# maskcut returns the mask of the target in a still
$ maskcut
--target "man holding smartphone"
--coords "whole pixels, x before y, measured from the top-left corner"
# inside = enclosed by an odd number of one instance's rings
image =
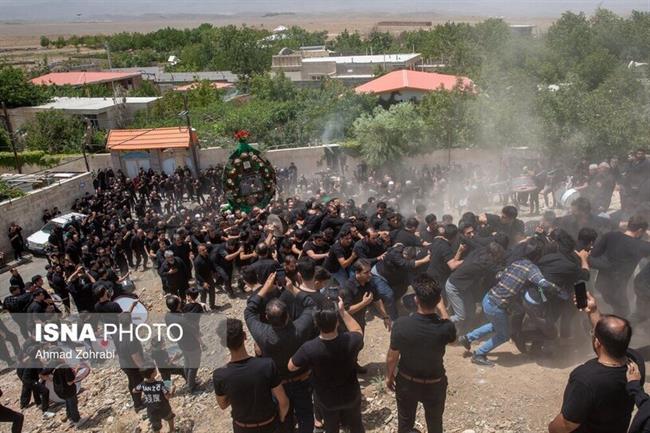
[[[596,301],[591,294],[587,292],[587,306],[583,309],[588,315],[593,326],[592,337],[592,345],[597,357],[586,362],[572,371],[565,392],[561,411],[549,425],[548,429],[549,433],[626,433],[634,406],[634,398],[627,393],[626,386],[627,366],[630,360],[636,363],[641,371],[641,378],[645,378],[645,365],[643,359],[639,353],[629,348],[632,331],[630,324],[626,319],[613,315],[600,315]]]

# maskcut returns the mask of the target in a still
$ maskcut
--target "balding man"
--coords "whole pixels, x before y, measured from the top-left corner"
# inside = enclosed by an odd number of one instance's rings
[[[587,312],[593,325],[592,344],[597,357],[574,369],[566,387],[561,411],[549,425],[548,433],[626,433],[634,406],[634,399],[626,391],[626,375],[628,362],[632,361],[639,365],[641,378],[645,378],[645,366],[641,355],[628,347],[632,334],[631,326],[627,320],[613,315],[601,315],[598,310],[595,299],[588,293]]]

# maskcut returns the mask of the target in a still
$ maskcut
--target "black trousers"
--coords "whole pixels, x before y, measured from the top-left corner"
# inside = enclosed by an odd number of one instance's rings
[[[159,368],[159,371],[163,380],[168,381],[166,380],[170,380],[172,375],[179,375],[183,377],[183,378],[187,380],[185,375],[185,371],[182,367],[178,367],[176,368]]]
[[[133,393],[132,391],[137,385],[141,383],[144,379],[138,368],[122,368],[122,371],[126,374],[128,381],[128,391],[131,396],[133,400],[134,406],[136,409],[144,407],[142,400],[142,393]]]
[[[140,265],[142,261],[143,267],[146,268],[148,263],[149,258],[147,253],[143,250],[139,249],[135,249],[134,252],[135,257],[136,261],[135,266],[136,270]]]
[[[447,378],[444,376],[440,382],[432,384],[422,384],[413,382],[406,379],[398,373],[396,380],[396,398],[398,413],[398,433],[410,433],[414,427],[418,402],[423,404],[428,433],[443,433],[443,425],[442,421],[445,405],[447,385]]]
[[[6,423],[11,422],[12,426],[11,433],[21,433],[24,420],[24,416],[20,413],[12,410],[0,404],[0,423]]]
[[[361,401],[360,396],[353,404],[339,408],[333,409],[325,407],[321,404],[319,405],[323,419],[325,430],[326,433],[339,433],[341,425],[344,425],[348,427],[350,433],[366,433],[362,422],[361,409]]]
[[[42,390],[41,390],[44,385],[39,383],[38,381],[33,382],[22,382],[22,386],[20,398],[20,407],[25,408],[31,403],[32,394],[35,404],[41,406],[43,411],[47,410],[47,406],[43,404],[42,394]]]
[[[216,305],[215,300],[215,286],[214,282],[208,282],[208,287],[206,290],[203,286],[200,296],[200,299],[202,303],[206,303],[206,299],[209,300],[208,306],[212,307]]]

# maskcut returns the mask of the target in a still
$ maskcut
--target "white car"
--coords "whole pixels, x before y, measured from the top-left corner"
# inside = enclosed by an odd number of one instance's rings
[[[32,252],[38,254],[45,254],[49,243],[48,240],[50,235],[57,226],[61,227],[65,230],[69,226],[73,219],[82,220],[86,217],[86,215],[72,212],[70,213],[58,216],[49,221],[38,231],[34,233],[27,238],[27,248]]]

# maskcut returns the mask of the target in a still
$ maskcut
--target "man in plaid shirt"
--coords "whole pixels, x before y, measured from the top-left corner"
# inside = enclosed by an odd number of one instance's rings
[[[493,334],[490,339],[486,341],[473,353],[472,362],[476,364],[490,367],[495,365],[485,357],[490,351],[509,340],[510,336],[509,313],[510,307],[516,303],[520,303],[526,288],[534,285],[539,289],[543,300],[545,300],[544,290],[560,291],[559,287],[545,279],[538,267],[534,263],[541,257],[543,244],[540,240],[533,238],[527,240],[524,255],[522,259],[515,261],[497,276],[498,281],[496,285],[489,290],[482,302],[483,311],[489,322],[465,335],[459,337],[459,341],[467,350],[471,350],[471,343],[489,334]]]

